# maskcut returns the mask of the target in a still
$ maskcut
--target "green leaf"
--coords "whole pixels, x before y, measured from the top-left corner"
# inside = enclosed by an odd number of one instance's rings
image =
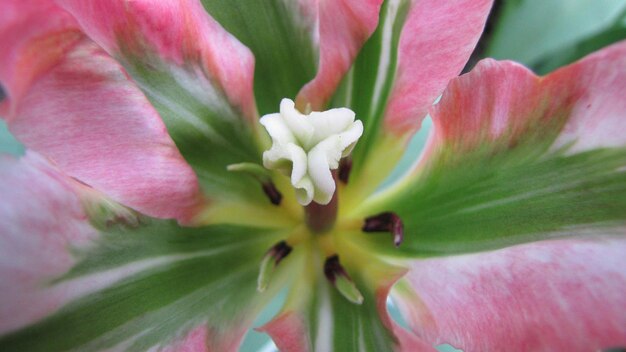
[[[314,24],[308,23],[299,12],[298,5],[296,1],[272,0],[257,1],[241,0],[203,0],[202,3],[211,16],[252,51],[255,57],[255,69],[254,86],[257,105],[261,115],[277,112],[280,99],[287,97],[294,99],[299,90],[315,76],[317,61],[317,50],[313,45],[311,32]]]
[[[521,0],[504,2],[501,14],[494,24],[494,31],[487,48],[484,56],[500,59],[512,59],[535,69],[539,69],[539,73],[545,73],[549,67],[542,68],[541,63],[553,57],[561,55],[561,51],[569,52],[571,48],[610,29],[623,20],[626,2],[622,0],[616,1],[610,0],[590,1],[549,0],[545,1]],[[570,62],[563,60],[558,65],[563,65]]]
[[[242,324],[250,323],[262,304],[271,299],[271,292],[261,295],[255,290],[259,263],[265,251],[278,240],[276,231],[230,226],[215,226],[195,228],[182,228],[170,221],[150,221],[138,228],[129,230],[119,227],[102,234],[99,241],[87,249],[75,249],[74,253],[79,260],[70,272],[50,283],[53,289],[82,279],[92,283],[95,290],[68,303],[56,312],[36,323],[0,338],[0,351],[35,351],[98,350],[122,346],[129,351],[141,351],[167,343],[200,323],[222,332],[227,332],[231,329],[240,329]],[[119,273],[122,278],[102,287],[97,276],[113,272]]]
[[[569,47],[563,48],[556,53],[540,60],[534,65],[536,72],[541,73],[548,73],[560,67],[576,61],[591,53],[611,44],[626,38],[626,26],[622,27],[610,27],[590,37],[580,41]]]

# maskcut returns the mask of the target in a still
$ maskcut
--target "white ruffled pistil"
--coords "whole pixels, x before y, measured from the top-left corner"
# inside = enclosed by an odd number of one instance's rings
[[[272,147],[263,153],[263,163],[266,168],[278,170],[289,176],[295,189],[298,202],[303,205],[307,205],[312,201],[324,205],[329,203],[335,191],[336,186],[330,170],[337,169],[341,158],[349,155],[356,143],[363,133],[363,126],[360,120],[355,120],[355,114],[352,110],[345,108],[338,108],[320,112],[315,112],[305,115],[296,110],[294,102],[289,99],[282,99],[280,106],[280,112],[263,116],[260,120],[261,124],[266,128],[272,140]]]

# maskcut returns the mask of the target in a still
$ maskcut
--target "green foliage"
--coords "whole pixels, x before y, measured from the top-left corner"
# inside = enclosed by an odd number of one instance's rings
[[[606,45],[626,38],[626,0],[600,0],[596,1],[586,0],[577,1],[563,0],[520,0],[518,1],[502,1],[500,5],[502,9],[497,13],[498,17],[494,19],[494,28],[492,36],[488,39],[486,49],[483,56],[499,59],[511,59],[525,64],[541,74],[549,72],[556,68],[572,62]]]

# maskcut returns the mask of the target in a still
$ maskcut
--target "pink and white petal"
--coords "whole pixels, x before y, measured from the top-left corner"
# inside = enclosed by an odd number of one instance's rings
[[[113,56],[119,58],[123,61],[129,59],[129,55],[145,56],[149,54],[156,55],[163,61],[179,66],[190,65],[198,65],[216,90],[224,93],[231,104],[239,109],[253,122],[257,117],[252,87],[254,71],[254,59],[250,51],[225,30],[207,14],[199,0],[181,0],[167,1],[155,0],[121,1],[99,0],[95,1],[69,0],[57,0],[59,4],[74,16],[87,34]],[[206,91],[207,98],[219,99],[217,92]]]
[[[574,144],[568,151],[572,153],[597,148],[625,146],[626,142],[626,100],[624,96],[626,92],[626,41],[622,41],[595,53],[574,64],[561,69],[547,76],[545,80],[554,82],[554,90],[563,89],[568,89],[575,92],[577,100],[572,109],[571,114],[559,137],[555,143],[555,148],[573,142]]]
[[[212,200],[214,204],[251,204],[255,207],[264,207],[269,203],[257,183],[247,175],[228,172],[227,165],[244,162],[260,162],[258,118],[252,89],[254,58],[249,50],[221,27],[205,10],[199,0],[183,0],[161,1],[152,0],[124,1],[90,1],[58,0],[59,4],[73,14],[85,32],[121,63],[158,112],[176,146],[196,173],[203,190]],[[217,216],[207,215],[198,221],[206,222],[221,221]]]
[[[126,76],[123,69],[90,40],[83,39],[72,47],[59,62],[32,83],[27,93],[18,101],[13,101],[12,114],[8,117],[10,131],[27,146],[51,158],[69,174],[97,189],[101,190],[117,201],[152,216],[178,219],[184,221],[191,219],[202,204],[198,182],[191,168],[182,157],[168,134],[158,114],[142,94]]]
[[[155,350],[163,352],[209,352],[211,351],[208,346],[209,338],[209,334],[207,326],[198,326],[189,332],[182,338],[170,344],[170,345],[161,347]]]
[[[61,10],[51,1],[23,0],[6,0],[1,4],[0,19],[0,71],[0,80],[9,99],[19,99],[28,88],[31,82],[56,63],[59,57],[81,37],[80,31],[72,16]],[[9,104],[5,101],[5,106],[6,114],[9,114]],[[46,33],[55,33],[55,36],[47,36]]]
[[[41,153],[55,161],[65,172],[106,193],[117,201],[153,216],[189,220],[201,205],[199,185],[191,168],[183,159],[167,132],[158,114],[118,64],[92,42],[82,36],[67,13],[49,4],[48,12],[42,12],[35,6],[27,7],[15,6],[19,15],[2,31],[1,42],[6,38],[17,43],[0,54],[0,62],[11,66],[0,72],[0,79],[7,89],[9,102],[7,120],[10,131],[26,146]],[[19,40],[10,38],[25,27],[34,28]],[[23,75],[15,74],[23,71],[28,74]]]
[[[283,313],[282,313],[261,327],[255,330],[266,333],[272,338],[272,339],[281,352],[308,352],[311,344],[308,340],[309,333],[306,328],[306,324],[302,316],[296,312],[292,311],[288,311]]]
[[[5,333],[38,320],[56,310],[67,301],[68,292],[61,289],[43,289],[49,280],[66,272],[75,262],[68,249],[72,246],[87,245],[98,234],[90,225],[82,209],[80,201],[71,184],[71,180],[63,175],[45,160],[32,152],[28,152],[21,160],[15,160],[6,156],[0,157],[0,238],[0,290],[1,294],[0,315],[0,332]]]
[[[385,115],[385,128],[394,134],[403,136],[412,133],[420,127],[422,119],[426,116],[429,108],[443,91],[449,81],[460,73],[470,56],[481,35],[493,1],[489,0],[461,0],[457,1],[413,0],[406,22],[402,30],[398,50],[398,59],[396,77],[389,99]]]
[[[238,351],[239,346],[247,329],[235,329],[230,333],[217,333],[216,330],[210,328],[206,325],[201,325],[194,328],[181,338],[180,338],[166,346],[154,348],[155,351],[164,352],[234,352]]]
[[[364,0],[312,1],[307,1],[312,8],[311,2],[318,5],[317,13],[319,26],[318,34],[319,38],[319,57],[318,70],[315,78],[304,86],[299,93],[296,101],[299,107],[305,107],[310,103],[312,110],[323,110],[326,103],[335,91],[345,73],[347,72],[363,44],[376,29],[382,0]]]
[[[514,141],[526,137],[528,133],[535,132],[554,136],[557,130],[562,126],[563,116],[567,114],[575,101],[569,92],[561,87],[551,91],[544,85],[542,80],[522,65],[512,62],[487,59],[481,61],[471,73],[460,77],[450,82],[440,102],[430,110],[434,125],[434,131],[429,142],[439,147],[450,146],[457,151],[469,152],[477,148],[483,143],[495,143],[500,138],[507,138],[515,146]],[[540,124],[545,127],[530,130]]]
[[[543,242],[517,246],[492,252],[414,262],[407,277],[421,301],[412,315],[408,316],[412,327],[418,335],[433,343],[448,343],[467,351],[496,351],[512,347],[521,351],[590,351],[626,345],[626,295],[626,271],[623,264],[626,242],[625,238],[607,237],[592,241],[576,240]]]
[[[513,62],[487,59],[480,62],[472,72],[450,82],[440,102],[431,111],[435,127],[427,150],[432,151],[444,145],[451,146],[458,151],[469,151],[483,143],[490,143],[494,148],[499,145],[496,141],[505,141],[509,147],[514,147],[522,140],[532,138],[553,143],[552,150],[567,146],[569,154],[602,147],[620,147],[626,145],[626,102],[622,98],[626,91],[626,41],[613,45],[544,77],[538,77],[526,68]]]
[[[389,314],[387,301],[392,287],[401,276],[405,275],[404,270],[402,273],[381,284],[375,293],[377,310],[385,326],[388,329],[393,332],[398,341],[397,351],[406,352],[437,351],[434,347],[411,332],[406,330],[391,318]]]

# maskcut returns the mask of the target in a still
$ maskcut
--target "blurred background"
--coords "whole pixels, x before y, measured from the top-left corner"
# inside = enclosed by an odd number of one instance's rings
[[[626,39],[626,0],[496,0],[485,31],[476,49],[464,71],[468,71],[481,59],[487,57],[512,60],[522,63],[539,74],[545,74],[570,63],[594,51],[618,41]],[[422,129],[413,139],[411,145],[401,163],[391,176],[389,182],[400,176],[416,158],[424,145],[431,123],[427,118]],[[0,119],[0,154],[22,155],[24,148],[9,132],[4,121]],[[264,334],[252,331],[247,336],[242,347],[243,352],[255,351],[272,352],[277,350]],[[261,314],[255,327],[261,325],[270,319],[280,308],[280,295],[273,304]],[[439,351],[458,351],[451,346],[441,345]],[[401,321],[394,307],[390,305],[391,314]],[[0,89],[0,101],[5,96]]]

